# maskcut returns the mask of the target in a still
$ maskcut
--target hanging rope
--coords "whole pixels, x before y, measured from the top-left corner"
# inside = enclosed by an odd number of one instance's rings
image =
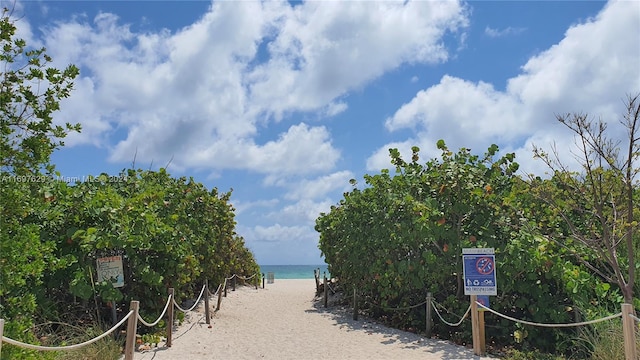
[[[193,310],[197,306],[203,295],[205,288],[204,284],[201,291],[201,292],[194,304],[190,309],[185,310],[180,307],[175,301],[175,299],[173,299],[173,303],[176,307],[179,310],[183,312],[189,312]]]
[[[157,320],[152,323],[149,323],[144,320],[139,313],[137,317],[140,322],[144,325],[148,327],[152,327],[158,324],[160,321],[164,316],[169,306],[169,305],[172,301],[172,295],[169,295],[169,296],[166,303],[164,308],[161,314],[157,319]]]
[[[374,306],[386,311],[404,311],[413,309],[422,306],[426,304],[426,301],[421,302],[421,303],[409,306],[403,307],[384,307],[380,305],[370,302],[372,306]]]
[[[579,326],[588,325],[609,320],[622,316],[621,312],[614,315],[609,316],[599,319],[588,321],[575,323],[563,324],[553,324],[537,323],[518,319],[502,314],[483,305],[478,302],[475,302],[478,306],[494,314],[504,318],[508,320],[523,324],[541,327],[557,328],[570,327],[574,327]]]
[[[55,347],[51,347],[29,344],[25,343],[2,336],[2,342],[28,349],[43,351],[52,351],[69,350],[78,349],[96,342],[105,337],[114,331],[122,325],[134,312],[132,309],[123,319],[111,328],[106,332],[90,340],[86,341],[82,343],[72,345]]]
[[[469,306],[465,313],[463,315],[457,323],[451,323],[445,320],[441,315],[436,306],[437,303],[433,300],[431,304],[435,311],[438,316],[443,323],[452,327],[456,327],[462,324],[462,323],[466,318],[469,314],[471,310],[471,306]],[[442,307],[442,305],[438,304],[439,305]]]

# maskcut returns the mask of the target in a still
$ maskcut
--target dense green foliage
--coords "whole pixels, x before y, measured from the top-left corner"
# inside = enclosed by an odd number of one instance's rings
[[[243,240],[235,231],[234,209],[229,202],[231,194],[208,189],[190,178],[173,178],[163,168],[159,171],[126,170],[119,174],[73,179],[61,178],[50,161],[51,152],[63,145],[61,140],[70,131],[80,131],[79,125],[59,126],[53,122],[53,113],[59,109],[59,102],[70,95],[79,70],[73,64],[62,71],[48,66],[51,61],[44,49],[28,50],[23,40],[15,39],[16,28],[5,9],[0,20],[0,59],[3,66],[0,75],[0,318],[5,319],[4,336],[37,344],[34,322],[62,321],[87,327],[110,319],[107,307],[116,307],[119,317],[127,312],[129,300],[141,300],[141,314],[148,319],[155,318],[164,307],[169,286],[175,288],[177,301],[196,297],[205,279],[216,285],[232,273],[249,276],[258,272],[259,268]],[[115,289],[109,281],[97,281],[96,258],[121,254],[124,265],[125,287]],[[2,359],[26,359],[53,356],[6,345],[2,348]]]
[[[4,9],[0,21],[0,61],[2,68],[0,75],[0,317],[10,319],[5,326],[5,335],[29,341],[34,339],[28,330],[32,322],[32,316],[36,310],[36,290],[42,283],[42,277],[45,270],[53,270],[66,264],[53,256],[55,245],[51,242],[40,239],[41,224],[33,221],[34,215],[49,211],[49,207],[41,193],[40,181],[48,177],[52,169],[49,163],[49,157],[53,150],[62,144],[60,140],[69,131],[79,130],[78,126],[68,124],[64,127],[53,123],[52,115],[59,107],[59,101],[69,95],[78,70],[74,65],[62,71],[48,66],[51,60],[42,49],[29,50],[23,40],[15,39],[16,27],[10,19],[8,10]],[[2,353],[3,357],[17,357],[21,350],[5,349]],[[46,89],[41,93],[36,92],[41,87]]]
[[[354,188],[329,212],[317,218],[316,230],[320,233],[320,247],[332,272],[346,288],[356,287],[364,300],[363,310],[403,328],[424,329],[424,306],[396,311],[424,301],[427,292],[432,292],[436,300],[454,314],[462,315],[468,306],[468,297],[463,296],[461,249],[472,247],[491,247],[496,249],[499,294],[491,299],[491,308],[514,317],[542,323],[564,323],[595,315],[593,303],[613,308],[621,298],[618,291],[594,276],[564,248],[537,229],[536,222],[560,222],[550,214],[544,214],[536,220],[526,217],[543,209],[529,185],[513,173],[519,168],[512,153],[495,160],[498,148],[493,144],[482,157],[473,155],[468,148],[452,153],[441,140],[437,145],[442,152],[441,159],[431,159],[423,165],[419,163],[419,149],[414,147],[411,162],[404,161],[395,149],[390,150],[391,162],[396,168],[393,177],[387,169],[376,175],[365,175],[366,186],[360,190],[353,179]],[[547,351],[572,351],[574,330],[554,330],[519,326],[508,321],[487,316],[488,342],[541,349]],[[469,323],[457,329],[437,323],[435,331],[439,336],[463,342],[471,340]]]

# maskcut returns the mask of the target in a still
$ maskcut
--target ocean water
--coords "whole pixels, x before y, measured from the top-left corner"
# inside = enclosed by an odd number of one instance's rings
[[[274,280],[281,279],[314,279],[314,269],[320,269],[320,277],[322,277],[325,271],[328,278],[330,275],[326,263],[321,265],[260,265],[260,272],[265,274],[265,277],[268,272],[274,272]]]

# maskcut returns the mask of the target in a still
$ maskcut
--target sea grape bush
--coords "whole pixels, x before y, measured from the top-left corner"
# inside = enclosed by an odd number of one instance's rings
[[[128,169],[115,178],[102,173],[93,180],[72,185],[60,184],[54,200],[67,210],[62,222],[47,229],[46,235],[57,244],[55,255],[74,264],[49,274],[46,278],[47,290],[59,293],[58,289],[68,287],[67,297],[72,296],[88,299],[94,295],[93,288],[97,288],[101,300],[126,305],[132,299],[141,300],[142,313],[156,314],[162,310],[169,286],[175,288],[178,301],[197,296],[206,278],[214,285],[233,273],[249,276],[259,271],[252,254],[245,246],[242,238],[235,233],[234,209],[229,202],[231,193],[221,193],[215,188],[210,191],[190,178],[173,178],[164,170],[148,171]],[[121,254],[124,260],[125,286],[117,289],[105,282],[96,284],[94,270],[97,257]]]
[[[0,20],[0,317],[6,321],[3,335],[21,341],[38,343],[33,330],[35,322],[66,322],[84,326],[95,323],[97,314],[108,316],[109,312],[95,308],[115,307],[123,314],[130,299],[141,300],[141,314],[147,318],[157,317],[164,305],[168,287],[175,287],[178,301],[196,296],[205,279],[216,285],[232,273],[249,276],[260,271],[252,255],[235,229],[234,210],[230,203],[231,192],[222,193],[215,189],[209,190],[189,177],[174,178],[163,169],[156,171],[128,169],[117,175],[102,174],[94,177],[84,177],[78,182],[64,181],[49,159],[52,152],[63,145],[62,139],[70,132],[81,130],[78,124],[57,124],[52,116],[60,107],[60,101],[70,96],[79,70],[74,64],[60,70],[49,66],[52,60],[43,49],[30,49],[24,40],[16,38],[16,28],[9,9],[3,9]],[[120,254],[124,259],[125,287],[116,289],[110,283],[96,281],[96,257]],[[54,355],[3,345],[1,359],[44,359]]]
[[[347,289],[356,288],[363,299],[362,309],[397,326],[410,329],[424,329],[424,307],[395,311],[390,309],[407,307],[424,301],[427,292],[431,292],[437,301],[455,314],[463,315],[470,302],[463,294],[461,250],[470,247],[491,247],[496,249],[499,295],[490,299],[492,308],[514,317],[540,322],[557,323],[574,321],[591,300],[610,303],[616,300],[615,294],[567,255],[566,250],[534,230],[525,214],[532,214],[527,209],[539,206],[525,184],[515,173],[518,168],[514,154],[507,154],[497,159],[498,146],[492,145],[483,156],[473,155],[469,149],[464,148],[453,154],[442,140],[437,143],[442,158],[427,161],[424,165],[419,162],[419,148],[414,147],[411,161],[404,161],[396,149],[390,149],[391,162],[395,167],[395,174],[384,168],[378,175],[364,175],[365,187],[358,188],[356,180],[352,180],[353,190],[345,193],[342,200],[316,220],[316,229],[320,234],[319,246],[328,263],[331,274],[337,276]],[[525,332],[506,320],[487,315],[488,341],[519,346],[532,346],[549,351],[570,351],[573,330],[552,330],[527,327]],[[436,322],[435,332],[440,336],[463,342],[470,342],[470,323],[456,329]],[[593,288],[601,289],[597,294]]]

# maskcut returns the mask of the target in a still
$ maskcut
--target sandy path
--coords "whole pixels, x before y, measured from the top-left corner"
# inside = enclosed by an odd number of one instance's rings
[[[223,299],[220,311],[215,312],[211,320],[212,328],[206,326],[202,306],[187,315],[184,323],[174,332],[172,348],[166,348],[162,342],[158,348],[142,353],[136,353],[135,359],[142,360],[178,359],[182,360],[199,359],[268,359],[281,360],[328,359],[332,360],[353,359],[408,359],[432,360],[437,359],[490,359],[474,356],[471,350],[442,341],[421,338],[417,335],[384,327],[362,318],[358,321],[353,321],[349,313],[334,309],[327,311],[312,300],[315,290],[314,280],[277,280],[272,284],[267,284],[265,289],[256,289],[249,287],[239,287],[236,292],[228,291],[228,297]],[[215,306],[215,299],[211,299],[211,306]]]

